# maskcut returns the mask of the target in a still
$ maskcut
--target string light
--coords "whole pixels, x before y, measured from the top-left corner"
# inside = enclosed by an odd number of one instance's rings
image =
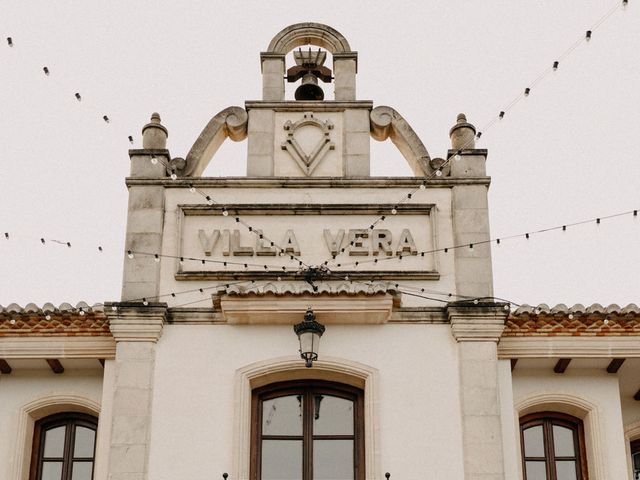
[[[442,174],[441,170],[439,168],[434,174],[437,176],[441,176]],[[454,159],[459,160],[461,157],[459,153],[455,154]],[[417,188],[421,189],[425,189],[426,187],[425,183],[423,183]],[[109,123],[108,117],[106,115],[102,118],[104,119],[106,123]],[[44,67],[45,74],[49,75],[48,68]],[[557,68],[558,61],[557,61],[553,63],[555,67],[554,70]],[[7,39],[11,47],[13,45],[10,41],[10,37]],[[5,239],[9,239],[8,233],[5,233]],[[637,216],[637,211],[638,210],[634,211],[634,216]],[[627,4],[626,0],[624,1],[623,2],[623,6]],[[482,133],[481,131],[477,136],[479,138]],[[588,37],[590,37],[590,35],[591,31],[588,31]],[[501,111],[502,114],[501,119],[504,115],[504,111]],[[70,243],[67,243],[67,247],[71,247]],[[396,212],[392,212],[392,214],[398,213],[396,208]],[[411,198],[410,194],[409,196],[408,194],[407,198]],[[566,226],[564,226],[563,230],[566,230]],[[99,251],[102,251],[101,247],[99,247]],[[42,239],[42,243],[44,244],[44,239]],[[130,135],[129,139],[132,140],[132,138]],[[384,220],[384,217],[381,217],[382,220]],[[498,238],[497,243],[499,243],[499,239]],[[223,210],[223,215],[225,215],[224,211]],[[207,195],[207,199],[209,200],[209,198]],[[599,224],[599,218],[598,220],[597,224],[598,222]],[[171,177],[172,177],[173,180],[173,174]],[[448,163],[449,159],[447,159]],[[528,239],[528,235],[527,233],[527,237]],[[530,88],[527,89],[530,90]],[[457,151],[460,152],[460,150]],[[458,247],[453,247],[456,248]]]
[[[51,75],[50,74],[50,72],[48,68],[48,67],[44,66],[43,69],[44,74],[47,76]]]
[[[552,67],[553,71],[557,71],[557,70],[559,67],[559,63],[558,61],[554,61]]]
[[[6,38],[9,47],[13,47],[13,42],[12,37],[7,37],[7,40]]]
[[[131,145],[132,144],[134,143],[134,140],[132,136],[130,136],[132,135],[128,136],[128,139]]]
[[[592,32],[591,30],[587,30],[585,35],[586,41],[590,41],[592,36]]]
[[[502,116],[499,115],[487,123],[485,127],[477,132],[475,136],[476,139],[480,139],[484,131],[485,131],[492,126],[503,117],[509,109],[514,107],[523,97],[521,94],[516,97],[504,108],[499,113],[505,112]],[[540,74],[524,91],[524,97],[528,97],[530,95],[532,88],[542,80],[552,69],[547,69]],[[446,159],[445,163],[438,168],[442,169],[452,158],[456,161],[460,160],[462,149],[466,148],[473,148],[473,143],[470,141],[460,149],[459,148],[453,156]],[[602,25],[615,11],[619,7],[617,5],[610,9],[592,28],[591,32]],[[577,41],[564,51],[560,57],[553,63],[556,70],[560,60],[564,58],[577,48],[579,41]],[[373,223],[376,225],[385,219],[381,217]],[[432,174],[429,178],[433,178]],[[415,190],[420,189],[420,186]]]
[[[80,93],[76,92],[75,94],[75,98],[79,101],[81,101],[81,97]]]
[[[623,212],[615,213],[610,215],[598,217],[566,224],[507,236],[458,245],[444,247],[436,249],[421,251],[417,252],[417,255],[422,256],[429,254],[441,252],[446,254],[450,249],[454,249],[466,248],[473,249],[475,245],[489,244],[495,241],[498,245],[504,240],[510,240],[520,238],[529,239],[532,234],[540,234],[558,230],[566,231],[568,227],[589,224],[599,224],[602,220],[615,218],[630,215],[637,217],[638,209]],[[400,260],[398,257],[391,256],[373,260],[360,260],[358,264],[373,263],[378,263],[378,261]],[[355,262],[338,264],[335,266],[352,266]]]
[[[154,155],[152,155],[150,160],[153,165],[156,165],[158,162],[158,160],[156,156]]]

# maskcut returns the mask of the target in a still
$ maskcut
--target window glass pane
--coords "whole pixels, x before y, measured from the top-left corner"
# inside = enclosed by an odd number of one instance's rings
[[[525,454],[526,457],[544,457],[543,433],[543,429],[541,425],[526,428],[523,433]]]
[[[640,471],[640,452],[633,454],[632,457],[633,461],[634,469]]]
[[[354,476],[354,463],[353,440],[314,440],[313,445],[313,476],[314,480],[353,480]]]
[[[526,480],[547,480],[545,465],[545,463],[541,461],[526,461]]]
[[[300,480],[302,477],[302,440],[262,440],[262,447],[261,480]]]
[[[574,443],[573,430],[559,425],[553,425],[553,435],[555,455],[559,457],[575,457],[575,452]]]
[[[44,458],[60,458],[63,456],[65,436],[66,426],[62,426],[50,429],[45,432]]]
[[[62,468],[62,462],[43,462],[42,467],[42,473],[41,480],[61,480]]]
[[[317,394],[313,396],[314,400],[314,435],[323,435],[327,434],[336,435],[353,435],[353,401],[333,396]]]
[[[291,395],[263,401],[262,424],[262,435],[302,435],[302,405],[303,399],[302,395]]]
[[[93,464],[92,462],[86,462],[88,461],[80,462],[77,461],[73,463],[72,474],[72,480],[91,480]]]
[[[556,466],[557,480],[577,480],[576,465],[576,461],[556,461]]]
[[[95,435],[95,431],[85,427],[77,426],[75,431],[74,458],[85,457],[93,458]]]

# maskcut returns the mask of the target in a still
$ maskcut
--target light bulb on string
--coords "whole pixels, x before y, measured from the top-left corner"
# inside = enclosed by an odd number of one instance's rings
[[[419,188],[420,190],[424,190],[426,189],[426,185],[424,181],[423,183],[420,184]]]
[[[442,172],[439,168],[437,171],[436,169],[435,175],[439,177],[442,176]]]
[[[628,4],[628,0],[622,0],[622,9],[625,10]],[[11,38],[7,39],[10,40],[10,39]]]
[[[153,165],[156,165],[158,162],[157,156],[153,155],[150,160]]]
[[[170,176],[170,177],[173,181],[177,180],[177,174],[174,172],[172,172]]]
[[[587,30],[585,36],[586,41],[588,42],[590,41],[592,36],[592,32],[591,30]]]
[[[391,213],[394,215],[397,214],[397,208],[395,207],[391,209]]]
[[[159,255],[158,254],[154,254],[154,259],[156,263],[159,263],[160,261]]]
[[[559,62],[558,61],[554,61],[552,69],[554,70],[552,71],[557,71],[559,66]]]
[[[226,207],[223,207],[222,211],[222,215],[226,217],[227,215],[228,217],[228,212]]]
[[[134,257],[133,251],[129,250],[127,251],[127,255],[129,259],[133,259]]]
[[[213,205],[214,203],[214,202],[211,198],[210,196],[206,196],[206,200],[208,205]]]
[[[190,193],[195,193],[196,191],[195,187],[192,185],[190,185],[189,188]]]
[[[461,151],[459,149],[454,156],[454,160],[459,161],[461,158],[461,153],[460,155]]]

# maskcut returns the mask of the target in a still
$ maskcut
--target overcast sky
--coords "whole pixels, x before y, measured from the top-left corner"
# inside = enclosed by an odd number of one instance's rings
[[[309,20],[329,24],[342,33],[359,53],[358,98],[394,107],[409,121],[433,157],[444,156],[449,145],[448,131],[461,111],[479,128],[487,124],[603,16],[617,2],[588,0],[520,1],[317,1],[211,1],[189,2],[161,1],[2,1],[0,15],[0,158],[0,231],[10,233],[10,240],[0,239],[0,304],[118,300],[120,292],[127,196],[124,180],[129,171],[128,148],[141,148],[140,129],[157,110],[169,132],[168,148],[173,156],[185,156],[206,122],[221,109],[261,97],[259,54],[279,30],[290,24]],[[498,123],[486,130],[478,147],[490,150],[486,168],[491,176],[490,203],[492,237],[505,236],[640,208],[640,133],[640,2],[630,0],[627,10],[618,9],[594,31],[591,42],[580,42],[573,52],[561,60],[558,71],[548,75]],[[502,243],[493,247],[495,295],[520,303],[640,303],[640,217],[628,216]],[[205,174],[215,176],[244,174],[246,143],[225,143]],[[373,144],[372,172],[377,175],[411,174],[391,143]],[[41,236],[72,243],[72,247],[40,242]]]

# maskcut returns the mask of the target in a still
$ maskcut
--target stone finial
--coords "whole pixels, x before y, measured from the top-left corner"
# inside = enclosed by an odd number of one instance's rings
[[[160,115],[155,111],[151,116],[150,123],[146,124],[142,129],[143,143],[143,149],[166,149],[166,142],[168,135],[168,131],[161,123]]]
[[[452,149],[458,150],[471,149],[475,148],[475,138],[476,130],[475,126],[467,122],[466,114],[460,113],[457,117],[457,123],[451,128],[449,133],[452,144]]]

